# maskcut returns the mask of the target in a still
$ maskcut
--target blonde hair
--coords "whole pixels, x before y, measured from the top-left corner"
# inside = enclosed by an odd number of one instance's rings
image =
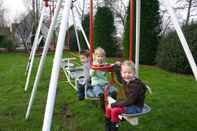
[[[135,74],[136,73],[135,66],[134,64],[127,60],[125,60],[121,65],[121,66],[125,66],[130,68],[134,73]]]
[[[98,46],[95,50],[94,54],[97,55],[97,54],[101,54],[105,56],[106,54],[105,50],[103,48],[99,47]]]

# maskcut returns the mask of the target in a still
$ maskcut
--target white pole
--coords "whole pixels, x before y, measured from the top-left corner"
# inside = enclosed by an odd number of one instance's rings
[[[39,46],[43,38],[43,36],[41,35],[38,41],[38,46]]]
[[[40,8],[39,6],[40,11],[43,7],[43,0],[40,0],[39,2]]]
[[[37,91],[38,84],[40,80],[40,79],[43,69],[46,58],[47,52],[48,52],[49,44],[50,44],[53,32],[56,22],[57,17],[59,12],[62,0],[58,0],[57,7],[55,8],[55,12],[53,18],[52,17],[52,22],[50,26],[48,34],[46,40],[42,54],[42,55],[39,65],[35,80],[31,94],[30,100],[28,106],[25,118],[27,119],[25,120],[29,119],[29,117],[31,110],[32,105]]]
[[[26,67],[25,76],[26,76],[29,69],[29,67],[31,59],[34,46],[34,44],[31,49],[30,55],[29,56],[28,61],[26,65]]]
[[[170,14],[172,22],[173,22],[175,28],[177,33],[180,40],[185,53],[188,60],[191,68],[193,72],[195,78],[197,81],[197,66],[195,62],[191,52],[189,48],[188,44],[180,27],[174,12],[172,8],[172,6],[171,1],[167,0],[163,0],[164,4],[165,2],[165,6],[167,9],[169,14]]]
[[[84,30],[81,24],[79,27],[82,32],[84,38],[88,47],[88,49],[90,49],[90,45],[86,35]]]
[[[66,0],[64,4],[63,17],[61,22],[59,34],[58,38],[57,45],[55,53],[55,56],[53,62],[53,66],[52,71],[49,88],[48,94],[46,107],[45,111],[44,120],[43,124],[42,131],[50,131],[52,120],[53,113],[55,101],[57,85],[57,83],[59,75],[61,60],[63,52],[64,44],[66,33],[67,29],[68,31],[68,26],[69,14],[72,1],[73,0]]]
[[[84,30],[81,23],[80,23],[79,27],[82,32],[84,38],[89,49],[90,49],[90,45]],[[79,10],[77,6],[75,6],[76,9],[78,13],[78,15],[81,15]],[[83,17],[80,18],[83,19]]]
[[[29,57],[28,62],[26,66],[25,77],[26,76],[29,69],[29,66],[31,61],[31,57],[32,57],[32,49]],[[43,36],[40,37],[38,41],[38,46],[40,44],[41,40],[42,40]],[[35,48],[35,47],[34,47]],[[33,48],[32,48],[33,49]]]
[[[76,27],[75,18],[73,8],[73,6],[71,10],[72,12],[73,24],[74,26],[75,34],[77,41],[78,49],[80,53],[81,50],[79,39],[78,34]]]
[[[135,64],[136,72],[136,76],[139,77],[139,55],[140,41],[140,18],[141,12],[140,14],[141,8],[141,0],[137,0],[136,3],[136,50],[135,54],[136,52],[135,57]]]
[[[33,45],[36,47],[33,47],[31,59],[29,68],[28,73],[28,75],[26,81],[25,87],[25,91],[27,91],[28,87],[31,74],[33,65],[33,63],[35,55],[38,45],[38,41],[40,32],[43,22],[44,17],[45,7],[43,7],[39,23],[37,31],[35,36],[34,43]]]
[[[84,19],[85,7],[86,2],[87,1],[83,0],[83,5],[82,14],[81,21],[85,20]]]
[[[80,10],[78,6],[73,6],[75,7],[78,14],[81,18],[82,20],[82,15],[83,15],[80,11]]]

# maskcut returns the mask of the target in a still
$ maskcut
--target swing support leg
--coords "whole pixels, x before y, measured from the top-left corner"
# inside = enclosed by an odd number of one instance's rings
[[[52,22],[50,26],[48,34],[46,40],[42,54],[38,69],[34,83],[33,88],[31,94],[31,95],[28,106],[25,118],[26,120],[30,118],[29,117],[31,110],[34,100],[34,99],[36,95],[38,84],[40,80],[40,79],[43,69],[46,58],[46,57],[48,50],[49,46],[52,36],[53,32],[56,22],[57,17],[60,9],[60,7],[62,0],[58,0],[57,6],[55,10],[55,12],[53,17]]]
[[[52,71],[49,88],[48,94],[46,107],[45,111],[44,120],[43,124],[42,131],[50,131],[51,127],[52,120],[54,108],[56,95],[57,83],[59,75],[61,60],[63,52],[64,44],[66,33],[66,32],[68,29],[68,22],[69,16],[72,0],[66,0],[65,3],[63,13],[63,17],[61,22],[59,34],[58,38],[57,45],[55,53],[55,57],[54,58]]]

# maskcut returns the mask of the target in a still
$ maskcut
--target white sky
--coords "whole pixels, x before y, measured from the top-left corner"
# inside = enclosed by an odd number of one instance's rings
[[[23,0],[3,0],[4,6],[5,7],[7,12],[6,15],[7,20],[12,22],[13,20],[14,19],[20,15],[21,13],[25,12],[25,8],[26,9],[23,3]]]
[[[13,20],[20,16],[20,14],[25,12],[26,9],[24,5],[24,0],[3,0],[4,4],[4,6],[7,10],[6,18],[8,22],[11,22],[9,23],[13,22]],[[176,13],[179,21],[182,22],[185,17],[185,11],[180,11]],[[172,0],[170,1],[174,3],[173,6],[178,6],[180,5],[176,5],[175,2],[176,1],[178,0]],[[32,0],[28,0],[30,1]],[[124,0],[126,1],[128,0]],[[161,1],[163,0],[159,0]]]

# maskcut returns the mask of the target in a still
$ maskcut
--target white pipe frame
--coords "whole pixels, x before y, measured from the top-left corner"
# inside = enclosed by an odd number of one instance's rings
[[[38,42],[39,36],[43,22],[44,17],[45,7],[43,7],[39,23],[38,28],[36,32],[36,33],[33,45],[31,59],[28,72],[27,79],[26,77],[25,91],[27,91],[29,84],[31,74],[34,60],[36,51],[38,46]]]
[[[177,33],[180,40],[185,53],[188,60],[191,68],[193,72],[195,78],[197,81],[197,66],[190,50],[187,42],[179,24],[175,15],[174,11],[172,7],[171,1],[167,0],[163,0],[164,4],[165,2],[165,7],[166,7],[168,12],[170,15],[171,19],[173,23]]]
[[[29,57],[28,62],[26,66],[25,76],[26,76],[29,69],[29,65],[30,65],[32,54],[32,49]],[[39,46],[41,41],[43,37],[44,36],[40,36],[39,40],[38,41],[38,46]],[[33,50],[33,47],[32,48]],[[35,48],[35,47],[34,46],[34,48]]]
[[[81,24],[79,27],[86,42],[88,49],[90,49],[90,45],[84,30]]]
[[[25,76],[26,76],[29,69],[29,67],[31,60],[33,49],[35,47],[33,43],[33,47],[32,45],[31,51],[29,56],[28,61],[26,65],[26,67]]]
[[[75,18],[73,9],[75,8],[71,7],[72,16],[73,20],[74,29],[76,38],[77,40],[77,44],[79,52],[81,51],[81,49],[79,39],[78,32],[77,32]]]
[[[82,26],[82,23],[80,23],[79,27],[82,32],[84,38],[88,47],[88,49],[90,49],[90,45],[84,30]],[[77,6],[75,6],[76,9],[79,15],[81,15],[79,10]],[[82,20],[82,17],[81,18]]]
[[[57,5],[55,9],[55,11],[54,15],[52,19],[52,22],[50,26],[46,40],[42,54],[38,69],[34,83],[33,88],[31,94],[30,100],[28,106],[25,118],[27,119],[25,120],[29,119],[29,116],[31,111],[32,105],[34,101],[35,96],[37,91],[38,84],[40,80],[41,75],[44,67],[44,62],[45,64],[46,57],[48,50],[50,42],[51,42],[52,36],[55,26],[58,14],[59,13],[62,0],[58,0]]]
[[[63,17],[61,22],[59,34],[54,58],[52,72],[50,82],[48,94],[46,107],[45,111],[44,120],[43,124],[42,131],[50,131],[51,127],[52,120],[54,108],[55,103],[56,91],[57,87],[57,83],[59,75],[61,60],[63,52],[64,44],[66,33],[66,32],[68,29],[68,22],[69,16],[72,0],[66,0],[64,6]]]
[[[139,56],[140,42],[140,15],[141,11],[140,13],[141,9],[141,0],[137,0],[136,3],[136,49],[135,54],[136,52],[135,57],[135,62],[136,76],[139,77]]]

